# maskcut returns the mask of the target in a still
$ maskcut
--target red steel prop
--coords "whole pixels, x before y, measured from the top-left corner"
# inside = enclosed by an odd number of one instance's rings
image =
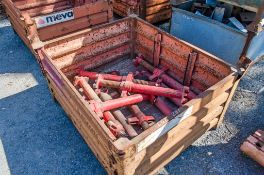
[[[147,116],[142,112],[138,106],[139,105],[133,105],[129,106],[129,108],[133,115],[133,117],[128,118],[128,122],[131,124],[137,124],[139,125],[145,130],[149,128],[149,122],[155,121],[155,118],[152,116]]]
[[[172,113],[172,109],[168,106],[162,98],[158,97],[158,99],[157,97],[154,103],[157,108],[165,115],[168,116]]]
[[[116,136],[121,136],[125,135],[124,129],[122,125],[117,121],[111,113],[112,112],[106,111],[107,112],[99,111],[103,114],[99,116],[104,119],[104,120],[107,124],[111,132]],[[74,87],[75,86],[80,86],[83,90],[86,97],[90,100],[94,101],[94,103],[98,103],[98,104],[102,102],[101,100],[93,90],[87,82],[85,78],[83,77],[75,77]]]
[[[172,110],[165,102],[162,98],[158,97],[156,98],[150,98],[151,102],[165,115],[167,116],[171,114]],[[129,73],[127,77],[126,75],[126,81],[130,81],[134,80],[133,77],[134,79],[134,75],[130,74]],[[120,92],[122,93],[121,96],[125,96],[127,95],[127,91],[122,90],[124,91]],[[144,118],[149,120],[151,121],[152,119],[148,117],[149,118]],[[156,85],[157,85],[160,83],[156,83],[152,82]],[[118,94],[114,94],[115,97]]]
[[[146,95],[138,94],[130,95],[132,96],[123,97],[116,99],[110,100],[103,102],[102,103],[100,99],[94,91],[86,81],[84,77],[79,77],[81,78],[77,78],[77,80],[75,84],[80,85],[83,89],[84,93],[90,101],[89,102],[94,111],[99,113],[119,108],[126,106],[132,105],[149,99],[150,97]],[[96,101],[95,99],[94,101],[95,98],[94,98],[96,94]]]
[[[169,98],[169,100],[173,102],[175,104],[180,107],[189,100],[183,96],[180,100],[180,98]],[[143,72],[137,72],[137,75],[143,75],[147,77],[149,78],[147,79],[151,79],[151,75],[152,76],[149,72],[145,71],[141,71]],[[167,87],[164,83],[160,83],[162,87]],[[186,92],[190,91],[189,90],[188,88],[187,90],[183,90]]]
[[[162,96],[176,98],[182,98],[183,94],[181,91],[168,88],[153,86],[138,84],[135,83],[130,81],[124,81],[120,82],[108,80],[103,80],[103,79],[99,77],[96,82],[96,85],[99,90],[102,87],[106,87],[115,88],[127,91],[128,92],[138,93],[151,95],[154,96]]]
[[[138,106],[139,105],[132,105],[130,106],[129,107],[130,111],[133,113],[134,117],[130,117],[128,120],[129,123],[132,124],[137,124],[139,125],[145,130],[149,128],[149,122],[155,121],[155,118],[152,116],[147,116],[142,112]],[[126,76],[126,82],[132,82],[134,77],[132,73],[131,73]],[[122,90],[121,95],[122,97],[126,97],[128,95],[128,91],[126,90]]]
[[[159,69],[154,67],[145,61],[143,56],[142,55],[135,58],[137,59],[134,59],[134,62],[135,66],[141,65],[149,71],[153,73],[153,76],[149,79],[152,80],[156,78],[161,78],[164,83],[170,87],[177,90],[184,90],[184,86],[179,83],[175,80],[166,74],[165,73],[166,69]],[[187,96],[188,99],[192,99],[195,98],[196,94],[191,91],[190,91]]]
[[[106,80],[119,81],[119,82],[124,81],[127,79],[127,76],[122,76],[110,74],[104,74],[95,72],[91,72],[83,70],[80,70],[79,72],[79,76],[87,77],[91,79],[95,80],[100,77]],[[142,80],[136,79],[134,79],[133,77],[132,82],[139,84],[146,85],[151,85],[155,86],[156,84],[157,83]]]
[[[131,125],[127,123],[127,119],[126,118],[120,110],[113,110],[111,111],[117,120],[121,123],[128,134],[131,138],[132,138],[138,135],[137,133]],[[103,92],[102,92],[101,93],[100,91],[99,96],[102,100],[103,101],[113,100],[112,99],[111,95],[108,94]]]

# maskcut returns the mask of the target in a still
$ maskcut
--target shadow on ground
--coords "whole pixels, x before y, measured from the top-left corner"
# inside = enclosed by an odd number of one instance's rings
[[[3,145],[5,155],[11,174],[33,174],[106,174],[104,170],[91,151],[67,117],[60,105],[54,102],[49,92],[47,84],[34,57],[20,39],[15,35],[7,22],[0,30],[0,74],[13,73],[30,73],[35,78],[37,85],[18,93],[4,98],[0,100],[0,139]],[[259,128],[263,128],[264,122],[264,118],[260,115],[264,113],[263,107],[264,103],[262,89],[264,84],[263,71],[264,60],[262,60],[252,68],[248,75],[243,79],[226,115],[225,123],[221,127],[214,131],[208,132],[197,141],[192,146],[166,166],[166,171],[170,174],[260,174],[264,174],[264,169],[259,166],[253,161],[245,156],[239,151],[239,147],[245,138]],[[0,150],[0,162],[2,155]],[[28,81],[29,85],[33,82]]]

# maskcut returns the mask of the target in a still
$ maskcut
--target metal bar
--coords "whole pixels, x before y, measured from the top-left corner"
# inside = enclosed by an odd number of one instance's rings
[[[112,112],[115,117],[123,126],[127,133],[128,133],[129,137],[133,138],[137,136],[138,135],[134,128],[130,125],[127,123],[127,119],[126,118],[120,110],[112,110]],[[100,94],[99,92],[99,97],[103,100],[101,101],[106,101],[114,99],[111,97],[112,96],[106,93],[102,92]]]
[[[159,65],[160,57],[161,47],[161,43],[162,35],[158,33],[159,34],[156,34],[154,42],[153,58],[153,62],[155,67],[157,67]]]
[[[138,94],[134,94],[136,95],[126,96],[128,97],[123,97],[116,99],[111,100],[103,102],[101,105],[101,109],[102,111],[106,111],[119,108],[126,106],[128,106],[144,101],[149,99],[149,96]]]
[[[166,74],[164,73],[162,74],[161,74],[159,78],[161,78],[163,82],[171,88],[178,90],[184,90],[184,89],[183,85],[182,85],[175,80]],[[134,62],[135,66],[140,65],[147,69],[149,71],[153,73],[156,70],[154,69],[158,69],[159,68],[155,68],[143,59],[145,57],[142,56],[138,57],[134,60]],[[194,92],[190,91],[187,95],[188,100],[189,99],[193,99],[196,96]]]
[[[248,34],[246,42],[240,57],[238,65],[245,67],[250,63],[246,63],[249,62],[247,58],[246,60],[246,55],[252,40],[255,36],[256,35],[258,30],[258,26],[263,17],[264,13],[264,1],[259,8],[254,20],[247,28],[248,32]]]
[[[103,117],[104,121],[108,124],[107,125],[111,131],[115,136],[124,136],[125,134],[124,128],[123,127],[120,122],[115,119],[111,112],[107,111],[106,112],[102,111],[101,110]],[[97,103],[103,103],[101,100],[94,91],[91,87],[87,82],[85,78],[81,77],[75,77],[75,81],[74,84],[75,86],[79,86],[82,88],[85,95],[89,100],[94,100],[96,104]],[[100,114],[99,116],[101,117]]]
[[[198,54],[195,52],[193,52],[189,54],[188,62],[186,68],[184,76],[183,84],[184,86],[188,86],[189,87],[191,83],[192,76],[195,64],[195,63],[197,59]]]
[[[155,106],[157,106],[160,111],[165,115],[168,116],[172,113],[172,109],[166,104],[164,100],[159,97],[158,97],[155,102],[155,104],[154,102]]]
[[[162,96],[176,98],[182,98],[183,93],[181,91],[172,89],[171,88],[167,88],[154,86],[150,86],[146,85],[136,84],[132,82],[124,82],[126,81],[121,82],[106,80],[102,80],[98,79],[97,82],[97,84],[98,88],[103,87],[108,87],[115,88],[128,91],[128,92],[132,92],[136,93],[152,95],[157,96]]]
[[[100,74],[96,72],[92,72],[81,70],[79,72],[79,76],[87,77],[91,79],[96,80],[100,75],[103,79],[107,80],[118,81],[125,81],[127,78],[127,76],[122,76],[110,74],[104,74],[100,73]],[[155,86],[156,84],[157,83],[142,80],[138,79],[133,79],[132,81],[135,83],[145,85],[150,85]]]

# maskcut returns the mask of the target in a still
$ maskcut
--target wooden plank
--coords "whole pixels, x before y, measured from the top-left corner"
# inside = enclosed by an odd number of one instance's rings
[[[129,33],[129,28],[126,24],[122,25],[122,23],[118,26],[116,26],[106,27],[102,29],[99,29],[95,31],[91,30],[87,33],[80,35],[77,37],[72,37],[69,39],[64,39],[64,40],[59,42],[58,41],[56,45],[49,45],[45,47],[45,49],[47,53],[50,58],[55,59],[61,57],[66,54],[71,53],[87,45],[96,44],[97,42],[101,42],[111,38],[116,37],[121,34]],[[107,29],[108,33],[106,34],[105,30],[106,31]]]
[[[60,2],[56,4],[48,5],[49,6],[40,7],[36,8],[23,11],[24,12],[26,12],[32,17],[40,16],[59,11],[65,10],[73,7],[66,1],[67,2],[61,1],[63,2]]]

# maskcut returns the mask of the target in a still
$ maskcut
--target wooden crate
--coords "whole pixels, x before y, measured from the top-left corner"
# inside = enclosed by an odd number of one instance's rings
[[[139,16],[141,18],[151,23],[155,23],[170,19],[171,17],[171,9],[170,0],[146,0],[142,1],[142,0],[139,2],[131,0],[115,0],[113,1],[113,5],[114,13],[115,13],[123,17],[129,16],[131,14],[135,14]]]
[[[52,93],[71,119],[95,155],[99,160],[109,174],[123,174],[127,175],[134,174],[153,174],[171,161],[208,130],[217,127],[223,120],[224,115],[242,74],[238,74],[239,71],[218,58],[194,46],[176,38],[162,31],[141,19],[132,16],[107,24],[101,25],[74,35],[69,36],[46,45],[37,51],[43,71],[44,71]],[[122,67],[118,70],[128,73],[128,67],[137,54],[142,54],[149,63],[158,67],[168,67],[167,73],[182,85],[185,73],[190,81],[190,89],[199,95],[179,108],[175,107],[170,116],[156,115],[156,123],[146,130],[138,130],[139,135],[133,138],[122,137],[118,138],[113,135],[105,124],[96,113],[93,112],[87,102],[73,85],[73,78],[77,73],[80,67],[90,70],[96,70],[100,69],[105,71],[112,68],[120,63]],[[189,72],[188,63],[190,59],[190,55],[197,55],[196,60],[193,65],[193,72]],[[155,114],[151,111],[147,115]],[[152,110],[155,107],[149,104]]]
[[[43,42],[47,42],[57,37],[60,37],[76,31],[111,21],[113,16],[112,7],[110,1],[102,0],[88,0],[81,2],[82,1],[59,0],[49,0],[45,1],[39,0],[3,0],[3,3],[6,8],[6,12],[15,31],[32,51],[43,46]]]

